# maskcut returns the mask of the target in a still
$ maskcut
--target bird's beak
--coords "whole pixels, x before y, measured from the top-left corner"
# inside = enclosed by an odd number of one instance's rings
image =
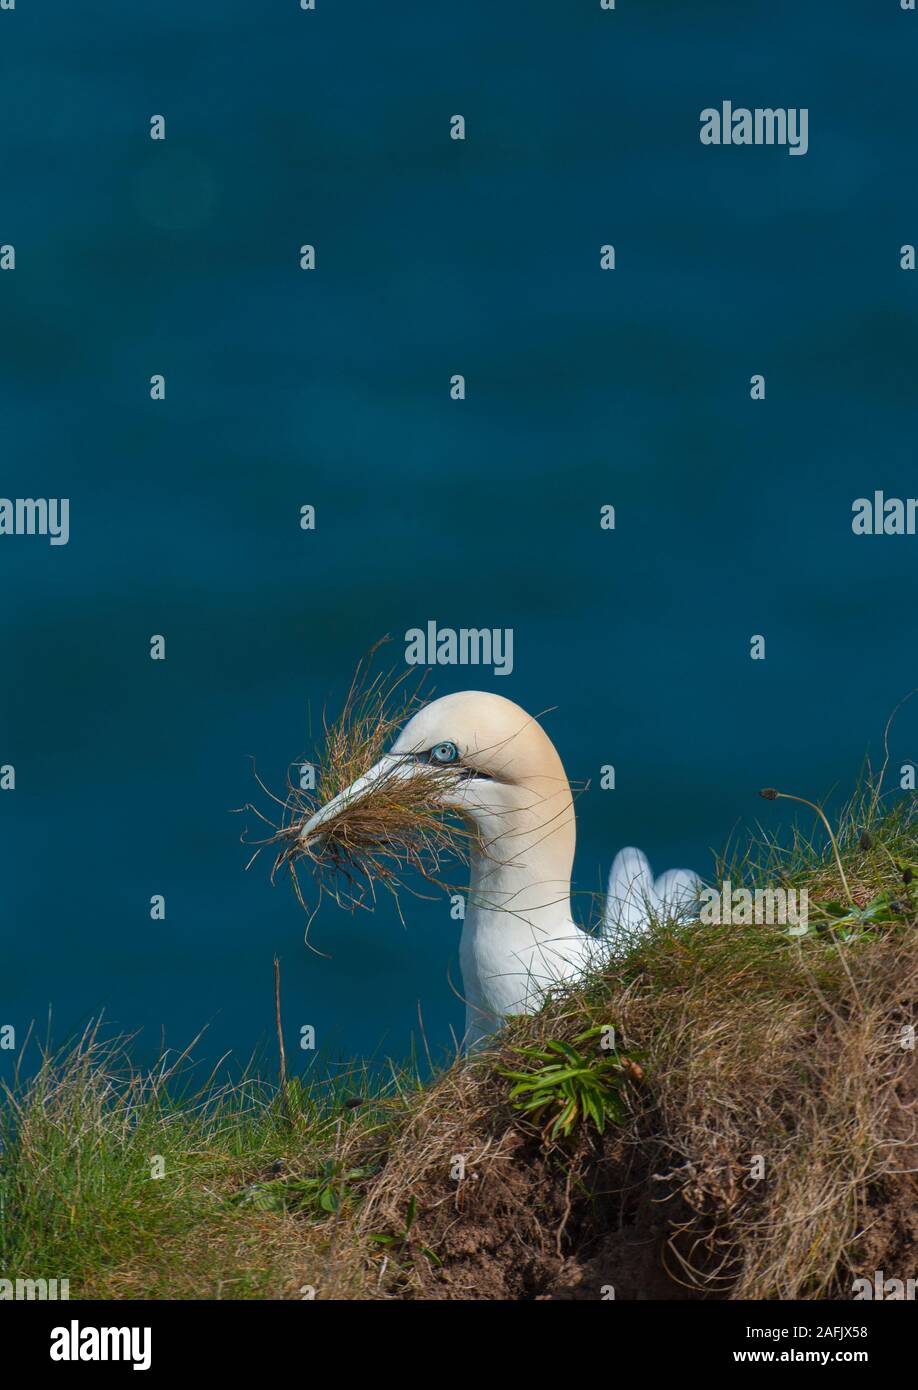
[[[364,774],[358,778],[346,789],[334,797],[318,810],[300,830],[300,841],[305,846],[322,836],[324,826],[344,807],[366,796],[384,779],[407,779],[417,772],[419,764],[410,757],[386,754]]]

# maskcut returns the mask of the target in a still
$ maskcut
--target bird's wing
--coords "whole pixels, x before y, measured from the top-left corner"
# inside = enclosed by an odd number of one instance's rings
[[[682,869],[671,869],[659,876],[654,885],[657,915],[664,919],[686,920],[696,913],[698,896],[701,886],[701,880],[693,871]]]
[[[654,911],[654,887],[649,862],[641,851],[633,847],[627,847],[616,855],[610,873],[604,918],[605,929],[622,929],[628,932],[640,931],[646,927],[649,916]]]
[[[684,920],[691,917],[695,909],[701,881],[693,871],[682,869],[668,870],[653,881],[649,863],[645,855],[635,847],[627,847],[617,854],[610,872],[604,916],[604,932],[630,935],[645,932],[652,918]]]

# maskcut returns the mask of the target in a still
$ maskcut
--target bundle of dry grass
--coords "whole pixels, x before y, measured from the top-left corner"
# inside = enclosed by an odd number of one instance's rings
[[[273,798],[282,808],[281,824],[276,824],[251,805],[247,807],[269,825],[273,833],[260,844],[250,864],[264,846],[277,846],[271,874],[272,883],[280,873],[289,873],[299,903],[311,913],[298,872],[304,866],[311,870],[317,887],[316,906],[326,892],[342,907],[373,907],[378,883],[398,901],[401,890],[422,896],[406,878],[409,873],[442,890],[448,886],[443,875],[446,860],[464,860],[464,831],[447,817],[440,797],[457,779],[449,768],[413,764],[411,777],[403,777],[395,764],[374,782],[372,796],[345,798],[314,835],[304,839],[303,830],[318,810],[346,791],[385,755],[397,732],[429,698],[423,675],[416,679],[411,671],[373,673],[373,662],[381,643],[377,643],[359,664],[339,715],[331,721],[323,714],[323,746],[309,765],[319,766],[318,787],[313,791],[300,786],[301,759],[289,772],[286,799]]]

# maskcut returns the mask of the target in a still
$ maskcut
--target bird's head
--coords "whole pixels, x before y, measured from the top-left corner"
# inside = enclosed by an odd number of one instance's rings
[[[444,696],[423,707],[406,724],[387,753],[343,791],[319,809],[302,827],[301,838],[305,844],[318,839],[336,814],[359,799],[369,798],[393,780],[424,776],[440,806],[463,817],[489,845],[543,831],[547,838],[557,830],[572,838],[573,816],[570,788],[559,755],[539,723],[516,704],[501,696],[487,692],[467,691]],[[442,781],[431,780],[431,769],[443,771]]]

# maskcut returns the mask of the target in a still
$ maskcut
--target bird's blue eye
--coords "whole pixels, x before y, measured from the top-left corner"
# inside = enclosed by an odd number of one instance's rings
[[[430,760],[435,763],[443,765],[447,765],[458,761],[459,754],[456,745],[451,742],[443,742],[436,745],[431,749],[430,756]]]

